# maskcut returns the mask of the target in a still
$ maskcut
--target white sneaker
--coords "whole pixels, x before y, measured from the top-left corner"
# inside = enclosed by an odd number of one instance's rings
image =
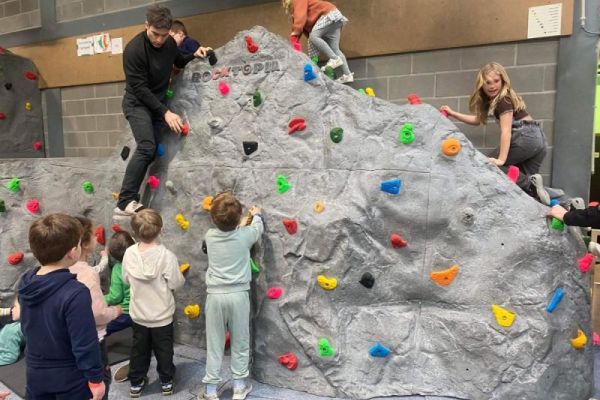
[[[586,208],[583,198],[579,197],[575,197],[571,199],[570,203],[570,207],[574,209],[582,210]]]
[[[223,393],[227,387],[228,383],[229,385],[229,380],[224,380],[218,385],[216,389],[216,393],[211,394],[207,394],[207,384],[204,384],[202,388],[197,397],[198,400],[219,400],[219,398]]]
[[[354,73],[349,73],[351,74],[344,74],[340,77],[335,80],[336,82],[344,84],[354,82]]]
[[[600,244],[596,243],[597,242],[590,241],[588,247],[589,252],[593,254],[594,256],[599,257],[600,257]]]
[[[330,68],[335,69],[343,65],[343,62],[340,56],[336,58],[332,58],[328,60],[328,61],[321,69],[324,73],[327,68],[328,67],[332,67]]]
[[[246,383],[244,387],[242,388],[237,388],[239,389],[234,388],[232,399],[233,400],[245,400],[248,394],[252,391],[252,387],[251,383]]]
[[[534,187],[536,191],[539,201],[543,204],[549,206],[551,200],[549,195],[544,187],[543,182],[543,177],[539,174],[534,174],[529,177],[531,183]]]
[[[119,216],[128,216],[126,217],[132,216],[139,211],[140,211],[145,208],[143,204],[134,200],[132,200],[132,201],[128,203],[125,209],[126,210],[122,210],[118,207],[115,207],[114,211],[114,215]]]

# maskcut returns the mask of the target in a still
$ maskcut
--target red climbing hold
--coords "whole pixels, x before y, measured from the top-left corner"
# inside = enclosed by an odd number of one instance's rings
[[[592,266],[594,262],[594,256],[593,254],[588,252],[583,257],[578,260],[579,268],[580,269],[582,273],[586,273]]]
[[[271,299],[278,299],[281,295],[283,290],[280,288],[276,287],[272,287],[267,290],[267,296]]]
[[[255,43],[254,42],[252,37],[248,35],[244,37],[246,38],[245,39],[247,48],[250,53],[254,53],[259,50],[257,49],[259,48],[257,44]]]
[[[188,136],[190,128],[189,123],[187,122],[185,122],[181,128],[181,135],[184,136]]]
[[[5,54],[6,50],[5,48],[1,47],[0,48],[0,55]]]
[[[118,232],[122,232],[124,230],[119,226],[121,225],[114,223],[116,224],[112,224],[111,229],[112,227],[113,232],[118,233]]]
[[[594,208],[599,206],[600,204],[599,202],[595,201],[588,203],[588,208]]]
[[[29,80],[35,80],[37,79],[37,75],[34,73],[30,71],[28,71],[25,73],[25,77]]]
[[[292,219],[283,219],[283,223],[285,227],[289,234],[293,235],[294,234],[297,232],[297,224],[296,220]]]
[[[225,350],[229,349],[230,347],[231,340],[231,336],[229,331],[226,331],[225,338]]]
[[[16,265],[23,261],[24,257],[24,254],[21,252],[17,252],[10,254],[7,259],[8,263],[11,265]]]
[[[595,332],[593,332],[593,345],[595,346],[599,346],[600,344],[600,336]]]
[[[413,94],[408,95],[407,99],[409,103],[409,104],[414,105],[422,104],[420,99],[416,94],[412,93]]]
[[[294,353],[289,352],[291,353],[284,354],[278,357],[279,362],[284,366],[290,370],[294,370],[297,368],[298,362],[297,358]]]
[[[448,113],[445,109],[440,108],[439,110],[441,114],[445,117],[448,117],[449,114]]]
[[[41,140],[38,139],[34,141],[33,146],[34,150],[39,151],[42,149],[42,144]]]
[[[220,81],[218,85],[219,90],[222,95],[224,96],[228,94],[230,92],[230,88],[228,84],[224,81]]]
[[[395,233],[390,236],[390,242],[393,248],[401,248],[406,247],[408,243],[406,242],[399,234]]]
[[[36,199],[31,199],[27,201],[26,206],[27,209],[30,213],[35,214],[39,213],[40,208],[40,204],[38,200]]]
[[[291,44],[295,51],[302,52],[302,47],[298,37],[296,36],[290,36],[289,40]]]
[[[0,113],[0,120],[5,120],[6,118],[6,114],[1,112]]]
[[[148,177],[147,182],[151,189],[155,189],[159,187],[160,183],[160,179],[155,176],[152,175]]]
[[[105,245],[105,234],[103,226],[99,225],[100,226],[97,226],[95,231],[95,235],[97,242],[101,245]]]
[[[306,124],[304,118],[298,117],[296,117],[291,120],[288,125],[288,134],[291,134],[298,131],[302,131],[306,128]]]
[[[508,178],[513,182],[516,183],[520,174],[520,171],[518,167],[513,165],[509,166],[507,173]]]

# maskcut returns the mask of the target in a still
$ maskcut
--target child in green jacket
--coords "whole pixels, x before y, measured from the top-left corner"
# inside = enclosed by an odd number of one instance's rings
[[[12,322],[5,324],[0,331],[0,366],[13,364],[18,360],[25,342],[25,338],[21,330],[20,315],[20,306],[18,301],[16,298],[12,307],[7,309],[0,309],[4,311],[8,309],[8,313],[5,312],[1,314]]]
[[[131,235],[125,231],[121,231],[114,234],[109,241],[108,250],[109,255],[115,259],[116,263],[113,267],[111,275],[111,281],[108,294],[105,295],[105,299],[108,305],[118,305],[123,309],[123,314],[108,323],[106,336],[132,326],[132,320],[129,314],[130,291],[129,286],[123,281],[122,268],[122,261],[126,249],[135,243]]]

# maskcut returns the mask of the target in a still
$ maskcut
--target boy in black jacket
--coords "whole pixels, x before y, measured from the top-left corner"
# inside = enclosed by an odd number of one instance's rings
[[[31,226],[29,232],[30,247],[41,266],[26,272],[21,279],[18,290],[21,307],[21,323],[27,342],[26,360],[27,370],[27,391],[26,396],[27,400],[48,399],[86,399],[101,400],[104,394],[103,371],[96,328],[92,311],[90,293],[86,286],[76,280],[76,276],[67,269],[77,261],[81,252],[80,242],[82,234],[82,228],[78,220],[65,214],[52,214],[35,221]]]

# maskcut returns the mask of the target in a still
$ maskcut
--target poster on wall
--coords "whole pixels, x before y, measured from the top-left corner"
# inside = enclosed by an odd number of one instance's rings
[[[95,55],[94,54],[94,43],[93,37],[88,37],[86,38],[78,38],[76,42],[77,46],[77,56]]]
[[[111,50],[111,45],[110,34],[108,33],[102,33],[98,35],[94,35],[94,49],[95,53],[103,53],[110,52]]]
[[[527,39],[554,36],[559,36],[561,33],[562,3],[556,3],[542,6],[530,7],[529,9],[528,24],[528,32]]]

